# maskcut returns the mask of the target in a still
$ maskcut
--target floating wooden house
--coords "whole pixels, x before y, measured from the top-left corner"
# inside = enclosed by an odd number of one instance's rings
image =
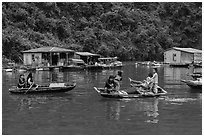
[[[23,54],[24,65],[30,65],[36,67],[38,66],[43,67],[48,66],[46,67],[53,66],[61,66],[68,65],[70,59],[74,57],[74,52],[73,50],[57,47],[43,47],[39,48],[28,50],[22,52]]]
[[[164,52],[164,63],[177,66],[178,64],[178,66],[187,65],[193,63],[201,62],[202,60],[202,50],[200,50],[192,48],[182,48],[174,47],[169,49]]]
[[[86,64],[91,65],[92,65],[96,62],[98,62],[98,58],[100,58],[100,55],[99,54],[95,54],[88,52],[76,52],[75,54],[75,58],[82,59]]]

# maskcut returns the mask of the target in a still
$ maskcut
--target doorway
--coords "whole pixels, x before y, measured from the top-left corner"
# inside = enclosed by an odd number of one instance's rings
[[[52,58],[52,65],[57,65],[59,56],[58,55],[57,53],[53,53]]]

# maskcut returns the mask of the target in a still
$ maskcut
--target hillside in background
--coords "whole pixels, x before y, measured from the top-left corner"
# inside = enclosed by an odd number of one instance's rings
[[[100,54],[104,56],[117,56],[122,60],[163,60],[163,51],[171,47],[189,47],[201,49],[202,47],[202,3],[195,2],[191,3],[157,3],[145,2],[125,3],[126,2],[118,3],[103,2],[91,3],[92,2],[84,3],[59,2],[53,3],[49,2],[47,3],[31,2],[27,3],[19,2],[11,3],[5,1],[2,5],[2,50],[3,58],[12,60],[16,62],[22,62],[22,56],[21,51],[44,46],[55,46],[69,48],[78,51],[86,51]]]

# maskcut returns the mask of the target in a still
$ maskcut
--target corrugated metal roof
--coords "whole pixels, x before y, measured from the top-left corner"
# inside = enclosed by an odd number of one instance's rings
[[[38,48],[29,50],[23,51],[23,53],[35,53],[50,52],[75,52],[72,50],[58,47],[40,47],[42,48]]]
[[[184,48],[174,47],[172,48],[171,48],[165,51],[165,52],[171,50],[172,49],[181,51],[191,53],[202,53],[202,50],[200,50],[192,48]]]
[[[99,56],[101,55],[91,53],[89,52],[77,52],[75,53],[81,56]]]

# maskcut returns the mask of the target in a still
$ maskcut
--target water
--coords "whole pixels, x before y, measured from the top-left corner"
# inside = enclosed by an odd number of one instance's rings
[[[12,86],[17,84],[19,74],[17,73],[3,72],[2,77],[2,134],[34,134],[40,135],[51,134],[55,135],[66,134],[75,134],[80,135],[85,134],[106,135],[119,134],[123,135],[130,134],[154,135],[158,134],[167,134],[171,135],[178,134],[202,134],[202,93],[198,90],[191,89],[180,81],[180,79],[191,79],[185,74],[192,70],[185,68],[158,67],[159,81],[159,85],[168,91],[168,95],[157,98],[123,99],[112,99],[104,98],[97,94],[93,89],[94,86],[99,87],[103,87],[106,80],[110,74],[116,74],[117,70],[85,71],[62,72],[57,70],[52,72],[46,71],[42,71],[34,73],[36,83],[63,82],[76,81],[77,87],[70,92],[57,94],[33,95],[26,94],[24,95],[14,95],[8,93],[8,89]],[[128,77],[138,80],[143,80],[151,69],[153,68],[145,66],[137,66],[132,62],[126,62],[124,67],[122,68],[123,72],[122,88],[126,88],[129,87]]]

